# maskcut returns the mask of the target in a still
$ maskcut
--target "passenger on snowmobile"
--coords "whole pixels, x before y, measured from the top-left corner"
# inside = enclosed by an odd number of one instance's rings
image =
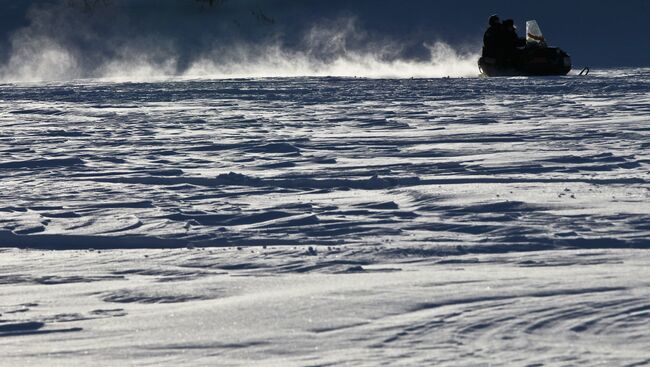
[[[504,37],[503,26],[498,15],[492,15],[489,19],[489,26],[484,35],[484,46],[482,52],[483,56],[496,59],[500,64],[504,57],[504,47],[503,43]]]

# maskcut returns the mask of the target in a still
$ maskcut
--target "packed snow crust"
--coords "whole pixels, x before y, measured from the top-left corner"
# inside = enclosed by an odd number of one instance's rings
[[[94,80],[54,83],[0,85],[0,248],[0,364],[15,365],[319,365],[648,365],[650,230],[650,69],[604,71],[587,77],[540,78],[386,79],[328,78],[174,80],[146,83],[116,83]]]

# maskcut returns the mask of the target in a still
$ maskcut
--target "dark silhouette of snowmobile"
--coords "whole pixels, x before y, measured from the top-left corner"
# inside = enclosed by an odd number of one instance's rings
[[[566,75],[572,70],[572,63],[571,58],[566,52],[559,48],[555,47],[548,47],[541,31],[536,21],[532,20],[527,22],[526,26],[527,30],[526,44],[522,47],[515,48],[510,52],[504,53],[503,57],[484,56],[480,58],[478,63],[481,73],[489,77],[498,76],[559,76]]]

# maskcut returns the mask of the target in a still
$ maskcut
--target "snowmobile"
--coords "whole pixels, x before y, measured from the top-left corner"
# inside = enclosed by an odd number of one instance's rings
[[[515,49],[512,57],[508,60],[498,60],[495,58],[484,56],[480,58],[478,63],[480,72],[488,77],[499,76],[560,76],[567,75],[572,68],[572,63],[571,58],[566,52],[559,48],[555,47],[548,47],[538,24],[534,19],[526,23],[526,45]]]

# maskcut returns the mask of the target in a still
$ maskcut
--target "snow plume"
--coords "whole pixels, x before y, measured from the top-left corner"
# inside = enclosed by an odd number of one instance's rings
[[[330,20],[319,20],[315,26],[286,28],[281,25],[257,24],[253,26],[228,18],[218,11],[206,14],[205,9],[185,12],[144,8],[141,1],[138,14],[124,2],[92,10],[70,6],[70,1],[34,3],[27,14],[28,25],[15,31],[11,36],[9,52],[0,66],[0,80],[7,82],[27,82],[99,78],[121,81],[144,81],[171,78],[214,78],[282,77],[305,76],[342,76],[375,78],[446,77],[477,76],[475,46],[472,51],[459,51],[445,42],[422,40],[419,47],[427,52],[414,56],[405,56],[403,43],[398,39],[374,36],[363,30],[351,15]],[[275,19],[257,14],[257,20],[268,23]],[[181,7],[180,2],[170,3],[174,6]],[[260,28],[260,32],[250,31],[254,27]],[[157,17],[157,10],[163,13]]]
[[[260,46],[250,45],[240,45],[230,49],[216,48],[198,58],[183,74],[189,77],[283,77],[306,76],[331,76],[376,78],[447,77],[474,76],[478,74],[476,64],[478,56],[470,52],[460,52],[444,42],[423,43],[423,47],[427,50],[427,55],[416,59],[402,57],[402,48],[398,43],[389,39],[374,40],[357,26],[354,18],[345,18],[313,27],[306,33],[299,47],[291,48],[281,46],[280,42],[272,43]]]

